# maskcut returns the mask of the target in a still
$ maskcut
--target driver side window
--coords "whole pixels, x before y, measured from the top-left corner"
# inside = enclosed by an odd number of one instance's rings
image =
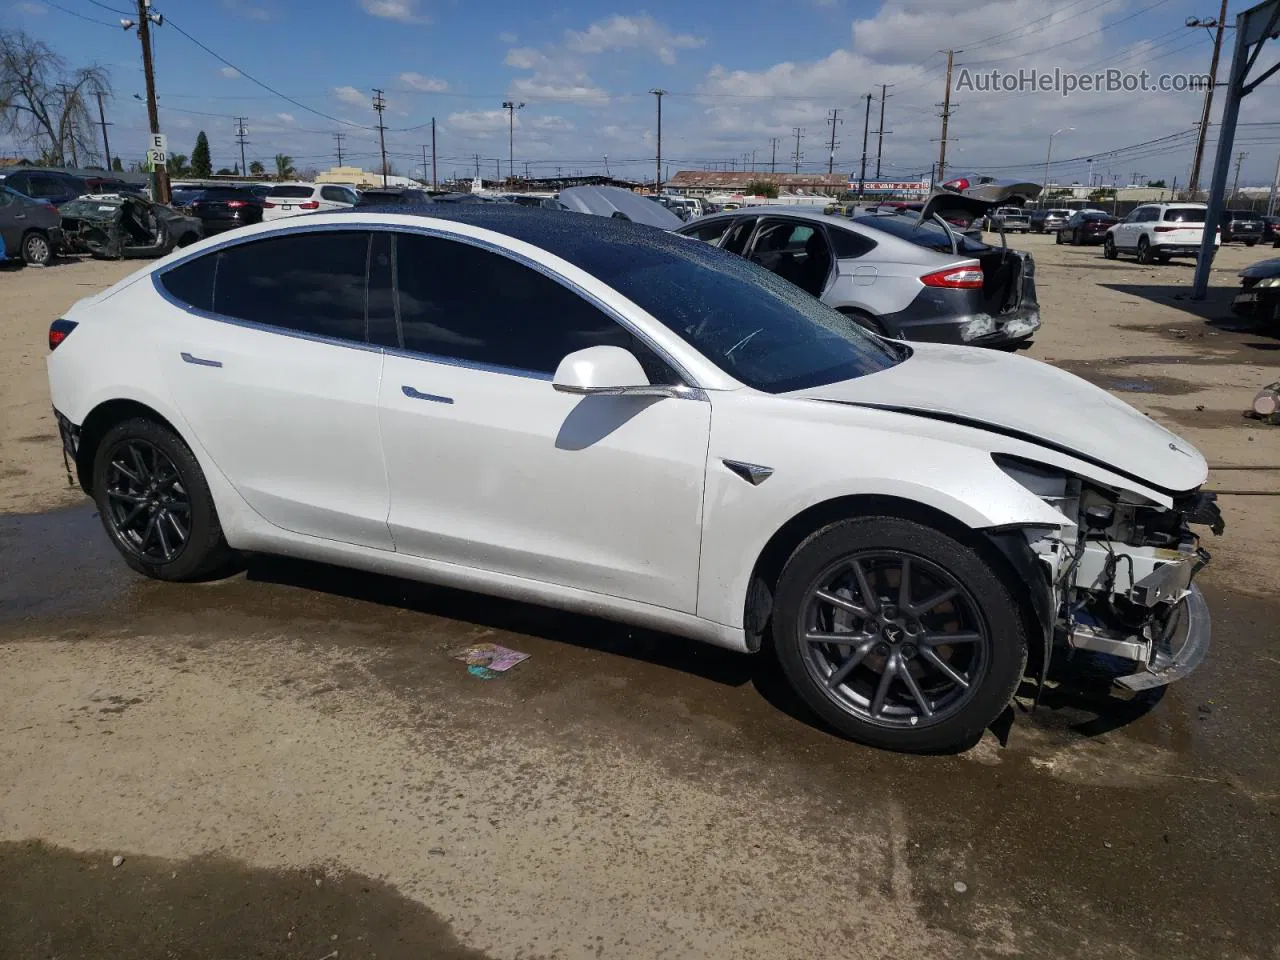
[[[565,355],[588,347],[604,345],[623,347],[636,355],[652,384],[677,385],[680,381],[671,368],[624,327],[571,288],[526,265],[492,251],[455,240],[417,234],[396,234],[395,278],[401,345],[407,351],[470,365],[499,368],[501,372],[550,378]]]

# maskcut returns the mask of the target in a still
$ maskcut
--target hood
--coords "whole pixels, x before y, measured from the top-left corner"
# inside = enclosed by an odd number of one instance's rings
[[[790,396],[842,402],[928,416],[985,429],[1058,450],[1130,478],[1149,487],[1174,494],[1199,487],[1207,477],[1206,461],[1191,445],[1108,392],[1051,365],[1020,356],[977,348],[913,343],[913,355],[897,366],[856,379],[799,391]]]
[[[1041,186],[1035,183],[971,175],[946,181],[927,201],[920,213],[921,222],[939,214],[950,222],[962,222],[967,225],[998,206],[1021,206],[1041,193]]]
[[[684,225],[684,221],[660,203],[618,187],[583,186],[566,189],[560,192],[558,198],[571,211],[608,217],[616,217],[669,230],[674,230]]]
[[[1240,277],[1248,279],[1264,279],[1280,276],[1280,258],[1273,258],[1255,263],[1238,272]]]

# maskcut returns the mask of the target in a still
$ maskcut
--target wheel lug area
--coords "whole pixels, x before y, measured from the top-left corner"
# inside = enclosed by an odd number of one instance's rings
[[[899,649],[899,654],[905,659],[912,659],[917,655],[918,651],[916,646],[912,643],[904,643]]]

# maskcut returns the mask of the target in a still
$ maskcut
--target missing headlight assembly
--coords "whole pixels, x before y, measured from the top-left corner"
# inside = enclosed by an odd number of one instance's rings
[[[997,455],[994,460],[1007,475],[1062,513],[1064,522],[1060,530],[1026,530],[1028,546],[1047,571],[1047,588],[1034,584],[1031,589],[1048,589],[1054,615],[1052,638],[1054,645],[1103,653],[1131,661],[1137,668],[1115,679],[1120,686],[1135,691],[1169,683],[1189,673],[1206,656],[1210,631],[1207,609],[1193,580],[1210,559],[1192,525],[1204,525],[1220,535],[1225,527],[1213,494],[1196,491],[1174,498],[1171,508],[1153,503],[1129,491],[1112,490],[1076,476],[1029,461]]]

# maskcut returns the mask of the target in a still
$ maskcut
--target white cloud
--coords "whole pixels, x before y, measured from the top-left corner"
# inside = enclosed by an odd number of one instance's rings
[[[543,72],[539,71],[528,77],[517,78],[509,85],[512,95],[524,99],[572,100],[596,105],[607,103],[609,99],[607,91],[593,83],[586,74],[579,73],[568,76],[557,75],[553,72]]]
[[[576,129],[575,125],[564,117],[553,115],[534,117],[531,125],[536,130],[550,132],[569,132]]]
[[[239,78],[241,75],[238,70],[232,67],[226,66],[220,69],[219,73],[225,78],[232,79]]]
[[[512,45],[518,42],[518,37],[515,33],[509,32],[503,32],[498,35],[499,42],[508,45]]]
[[[281,122],[288,124],[293,124],[296,122],[295,118],[292,114],[285,112],[280,112],[275,115]]]
[[[14,5],[14,9],[21,13],[35,16],[42,15],[48,12],[48,8],[42,4],[35,2],[31,2],[22,2]]]
[[[548,58],[540,51],[534,48],[526,47],[509,49],[504,61],[506,65],[519,69],[532,69],[549,62]]]
[[[223,7],[240,16],[248,19],[260,21],[267,21],[272,19],[272,14],[267,8],[242,0],[223,0]]]
[[[428,77],[415,72],[407,71],[399,74],[399,80],[411,89],[422,92],[435,93],[445,92],[449,89],[449,85],[445,80],[433,77]]]
[[[570,51],[587,54],[597,54],[615,50],[636,49],[653,53],[665,64],[675,63],[677,49],[690,49],[702,46],[706,39],[685,33],[674,33],[646,15],[632,16],[615,15],[611,18],[591,24],[585,31],[566,30],[565,45]]]
[[[369,14],[376,17],[393,20],[404,23],[430,23],[430,18],[419,13],[417,9],[417,0],[361,0],[362,7]]]
[[[508,121],[507,111],[500,109],[493,110],[457,112],[450,115],[444,123],[450,131],[481,136],[493,134],[507,129]],[[514,123],[519,127],[519,117]]]
[[[361,91],[349,85],[333,88],[332,94],[335,98],[343,103],[354,106],[364,106],[371,102],[371,98]]]

